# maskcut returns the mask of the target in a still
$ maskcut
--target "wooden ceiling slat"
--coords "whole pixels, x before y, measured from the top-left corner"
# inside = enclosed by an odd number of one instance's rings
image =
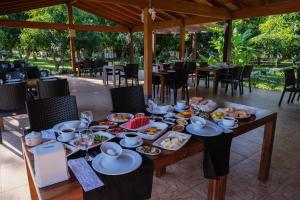
[[[233,12],[232,17],[234,19],[250,18],[255,17],[273,15],[286,13],[293,12],[299,12],[300,10],[300,1],[290,0],[286,0],[288,1],[283,1],[274,3],[270,3],[266,5],[261,6],[252,8],[247,8],[237,11]]]
[[[87,4],[76,3],[75,6],[83,10],[93,14],[99,16],[106,18],[106,19],[118,24],[122,25],[123,26],[127,27],[132,26],[127,22],[114,17],[109,14],[105,12],[103,12],[98,9],[92,8],[86,5]]]
[[[128,18],[131,22],[132,20],[133,24],[137,24],[141,23],[141,22],[140,18],[135,17],[137,16],[132,16],[132,15],[123,11],[122,10],[115,7],[113,5],[101,4],[102,7],[106,8],[106,9],[116,13],[117,14],[121,17],[124,18]]]

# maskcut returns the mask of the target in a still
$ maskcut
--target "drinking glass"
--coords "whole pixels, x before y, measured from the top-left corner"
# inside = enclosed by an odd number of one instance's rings
[[[92,145],[94,141],[94,135],[92,131],[87,129],[88,130],[83,130],[81,133],[81,137],[80,141],[81,145],[85,146],[86,152],[84,159],[87,161],[91,161],[92,159],[91,155],[90,157],[88,151],[88,147]]]
[[[84,111],[82,112],[81,113],[81,120],[86,126],[86,128],[88,128],[93,120],[93,115],[91,111]]]

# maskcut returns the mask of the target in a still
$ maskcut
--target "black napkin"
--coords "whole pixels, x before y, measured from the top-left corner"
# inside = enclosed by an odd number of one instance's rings
[[[232,133],[228,133],[226,134],[224,133],[220,135],[213,137],[207,137],[203,138],[204,142],[205,149],[204,154],[203,165],[204,177],[208,179],[216,179],[220,176],[224,176],[228,174],[229,170],[230,149],[231,147],[232,137],[233,137]]]

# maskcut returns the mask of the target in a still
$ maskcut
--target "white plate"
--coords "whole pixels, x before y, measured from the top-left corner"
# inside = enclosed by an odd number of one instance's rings
[[[57,141],[67,143],[71,141],[72,139],[73,141],[73,138],[69,140],[67,140],[63,139],[62,135],[60,135],[57,137]]]
[[[161,122],[157,122],[151,121],[151,123],[146,127],[142,127],[137,130],[137,134],[142,138],[148,140],[154,140],[156,139],[164,133],[168,128],[168,124]],[[151,127],[157,127],[157,128],[162,130],[160,131],[155,134],[151,135],[145,133],[145,131],[149,128]]]
[[[191,135],[179,132],[171,131],[168,132],[155,141],[152,145],[163,149],[169,150],[176,151],[180,149],[182,147],[188,142],[191,137]],[[185,141],[179,145],[174,147],[166,147],[161,145],[161,142],[167,138],[170,137],[178,137],[180,136],[185,138]]]
[[[171,111],[163,111],[159,109],[155,109],[153,110],[149,108],[146,108],[147,111],[152,114],[159,115],[163,115],[169,112]]]
[[[219,126],[210,121],[206,120],[207,123],[203,128],[199,129],[195,129],[193,124],[188,125],[186,128],[186,130],[190,133],[198,136],[202,136],[206,137],[215,136],[219,135],[223,133],[223,128],[222,128]]]
[[[179,109],[176,104],[175,106],[174,104],[174,110],[178,112],[182,112],[187,109],[190,107],[187,105],[182,109]]]
[[[143,144],[143,140],[141,139],[138,143],[134,145],[130,145],[125,142],[125,139],[123,139],[120,141],[120,145],[127,148],[135,148],[141,146]]]
[[[120,123],[126,122],[129,120],[118,120],[112,119],[112,115],[115,114],[127,114],[128,115],[130,119],[134,118],[134,115],[130,113],[113,113],[109,115],[108,114],[107,119],[110,121]]]
[[[137,169],[142,163],[142,159],[141,155],[134,151],[126,149],[123,149],[123,152],[121,156],[116,160],[108,160],[102,155],[104,154],[99,154],[93,159],[92,164],[93,169],[99,173],[109,175],[120,175],[129,173]]]
[[[90,146],[87,148],[90,149],[96,147],[100,145],[104,142],[108,141],[116,137],[111,134],[103,131],[99,131],[97,132],[92,133],[95,135],[99,135],[107,137],[108,139],[104,141],[98,143]],[[75,143],[81,138],[77,138],[73,139],[73,140],[69,142],[69,144],[78,148],[82,150],[86,150],[86,148],[85,147],[81,145],[76,145]]]
[[[226,129],[234,129],[238,127],[238,123],[237,123],[233,126],[229,127],[224,125],[222,121],[219,121],[217,124],[223,128]]]
[[[73,121],[68,121],[57,124],[53,127],[54,130],[60,132],[62,129],[67,127],[68,128],[72,128],[76,129],[80,128],[81,121],[79,120],[71,120]]]
[[[158,151],[157,153],[147,153],[141,150],[141,148],[144,146],[139,146],[141,147],[137,147],[136,150],[138,152],[146,155],[153,156],[159,155],[161,152],[161,150],[160,149],[156,147],[151,147],[159,150]]]

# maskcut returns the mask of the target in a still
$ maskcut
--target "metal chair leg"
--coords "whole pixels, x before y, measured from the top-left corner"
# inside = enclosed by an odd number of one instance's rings
[[[295,97],[297,93],[295,92],[294,92],[291,102],[292,104],[294,101]]]
[[[287,103],[288,105],[290,103],[293,92],[290,92],[290,93]]]
[[[286,91],[284,89],[283,91],[278,105],[280,107],[284,96]]]
[[[252,92],[251,79],[249,77],[249,92],[251,93]]]

